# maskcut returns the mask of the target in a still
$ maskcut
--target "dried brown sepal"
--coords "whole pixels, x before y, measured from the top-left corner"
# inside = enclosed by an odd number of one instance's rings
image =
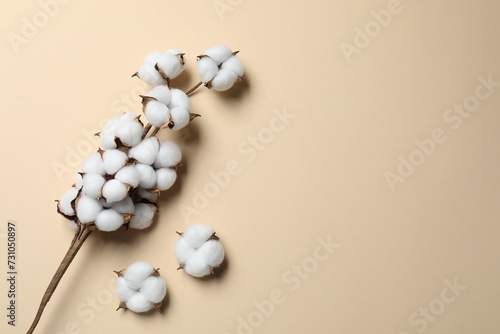
[[[158,66],[158,64],[155,64],[155,69],[159,72],[163,79],[167,81],[167,86],[169,83],[170,79]]]
[[[212,275],[216,274],[215,273],[214,268],[210,267],[209,270]]]
[[[115,136],[114,141],[117,149],[126,146],[122,143],[121,139]]]
[[[184,268],[182,267],[184,267],[181,263],[178,268],[175,270],[180,270]]]
[[[96,136],[100,137],[101,132],[97,132],[93,135]]]
[[[175,124],[172,119],[171,115],[169,115],[169,120],[167,124],[167,126],[170,130],[171,129],[175,126]]]
[[[130,76],[133,78],[134,77],[138,77],[139,78],[138,72],[136,72]]]
[[[199,114],[193,113],[188,114],[190,115],[190,117],[189,122],[190,122],[197,118],[197,117],[201,117],[201,115]]]
[[[160,303],[155,303],[153,304],[155,309],[157,310],[155,311],[161,312],[161,310],[162,302],[158,302]]]
[[[208,240],[219,240],[219,238],[220,237],[216,236],[216,232],[214,232],[209,238]]]
[[[117,311],[121,309],[127,309],[126,304],[125,302],[120,302],[116,310]]]
[[[183,234],[183,232],[176,231],[176,233],[180,236],[184,235]]]
[[[141,103],[145,106],[148,102],[153,100],[156,101],[158,100],[156,98],[144,95],[139,95],[142,99]]]
[[[235,51],[231,53],[233,54],[231,55],[236,55],[241,51]]]
[[[152,274],[150,275],[155,276],[160,276],[159,270],[161,269],[159,268],[155,268]]]
[[[113,271],[118,277],[122,277],[125,270],[126,269],[124,269],[117,271],[118,270],[113,270]]]

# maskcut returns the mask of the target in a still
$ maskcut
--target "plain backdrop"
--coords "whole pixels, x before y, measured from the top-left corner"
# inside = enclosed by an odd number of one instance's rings
[[[0,279],[0,333],[26,333],[47,285],[69,245],[73,232],[56,212],[55,201],[69,188],[84,156],[99,147],[93,135],[107,118],[129,111],[142,112],[138,96],[147,90],[140,80],[131,77],[149,51],[177,48],[186,53],[186,71],[171,84],[186,91],[197,82],[196,56],[209,46],[222,43],[238,51],[246,70],[245,78],[226,94],[200,89],[192,97],[192,112],[203,115],[181,132],[162,131],[160,138],[176,140],[185,155],[177,186],[162,195],[157,221],[150,230],[92,234],[76,258],[50,302],[36,332],[49,334],[98,333],[358,333],[404,334],[425,333],[495,333],[499,326],[500,294],[499,276],[500,114],[500,5],[494,0],[390,1],[257,1],[237,0],[137,1],[26,0],[2,2],[0,13],[1,135],[0,277],[7,277],[7,220],[17,223],[16,327],[7,325],[7,280]],[[121,269],[140,259],[160,268],[169,290],[162,313],[140,315],[125,311],[114,312],[119,302],[113,291],[114,270]],[[215,279],[199,280],[178,271],[172,248],[178,232],[197,221],[214,227],[226,248],[227,260]]]

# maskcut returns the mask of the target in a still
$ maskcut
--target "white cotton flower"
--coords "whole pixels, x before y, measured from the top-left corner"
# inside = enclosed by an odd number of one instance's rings
[[[209,48],[204,51],[204,55],[208,56],[209,57],[215,62],[217,66],[221,65],[221,64],[232,56],[232,52],[231,49],[226,46],[222,45],[218,45]]]
[[[217,91],[223,91],[227,90],[233,86],[236,81],[237,81],[238,77],[235,73],[229,70],[221,68],[217,74],[210,82],[210,88]]]
[[[104,177],[102,175],[93,173],[88,173],[90,174],[84,174],[83,179],[83,187],[82,191],[87,195],[94,198],[100,198],[102,194],[102,188],[104,184],[106,181]]]
[[[170,110],[170,119],[173,124],[173,126],[168,126],[173,130],[179,130],[185,127],[190,121],[190,113],[185,109],[181,107],[175,107],[171,109]]]
[[[153,86],[162,85],[166,83],[166,81],[163,77],[155,68],[155,64],[149,63],[143,63],[139,68],[137,74],[138,77],[147,84],[151,86]]]
[[[115,175],[115,179],[116,179],[127,185],[131,186],[132,188],[136,188],[139,184],[140,180],[140,176],[138,171],[137,170],[134,165],[126,165],[118,171]]]
[[[169,108],[164,104],[154,100],[152,100],[147,102],[144,108],[144,112],[147,119],[149,123],[156,127],[160,128],[168,122],[169,116]]]
[[[147,97],[151,97],[164,104],[167,105],[170,103],[171,95],[170,89],[163,85],[159,85],[154,87],[143,96]]]
[[[122,200],[127,196],[128,192],[128,186],[116,179],[111,179],[105,183],[102,189],[102,197],[105,198],[107,203],[111,203],[118,202]]]
[[[96,218],[103,209],[101,203],[96,199],[86,195],[81,195],[78,199],[76,205],[76,213],[78,218],[81,223],[89,223],[94,222]]]
[[[128,160],[127,154],[117,149],[112,149],[104,151],[102,159],[104,166],[104,171],[109,175],[113,175],[119,171],[123,167],[124,167]]]
[[[129,157],[133,158],[140,163],[148,165],[152,165],[154,162],[159,149],[159,140],[155,137],[151,137],[143,140],[138,144],[130,149],[128,153]]]
[[[171,88],[171,99],[169,105],[168,103],[168,108],[171,109],[176,107],[180,107],[187,110],[190,110],[191,106],[191,102],[189,98],[182,90],[173,88],[172,90]]]
[[[127,282],[128,286],[133,289],[138,290],[140,289],[144,281],[150,276],[154,273],[155,269],[152,265],[146,262],[142,261],[138,261],[127,267],[123,274],[123,276]]]
[[[176,55],[169,53],[163,53],[158,57],[157,62],[157,68],[169,79],[173,79],[179,75],[184,69],[183,64],[180,58]]]
[[[175,255],[182,268],[190,275],[196,277],[202,277],[210,274],[214,268],[219,267],[224,259],[224,249],[211,227],[199,224],[195,224],[188,227],[180,236],[175,245],[174,250]]]
[[[142,261],[134,263],[124,270],[120,271],[115,271],[119,276],[115,284],[115,290],[121,302],[119,309],[124,306],[133,312],[140,313],[146,312],[154,308],[159,309],[167,291],[167,288],[164,279],[159,276],[158,269],[154,269],[151,265]]]
[[[164,299],[166,292],[166,286],[165,282],[161,277],[155,276],[150,276],[144,281],[142,286],[140,290],[139,290],[142,295],[148,300],[154,303],[160,303]]]
[[[215,62],[209,57],[201,57],[197,62],[197,70],[199,74],[200,78],[200,82],[207,83],[213,79],[219,70],[219,68]]]
[[[140,177],[140,181],[139,186],[146,189],[151,189],[155,187],[156,185],[156,175],[155,171],[152,166],[143,164],[136,164],[135,167],[139,173]]]
[[[126,304],[127,309],[137,313],[143,313],[149,311],[154,308],[154,303],[146,299],[146,297],[140,293],[135,293],[134,295],[130,297]]]
[[[146,203],[135,203],[135,209],[134,213],[129,222],[129,227],[135,229],[145,229],[151,225],[157,210],[156,206]]]
[[[127,147],[131,147],[138,144],[142,138],[143,128],[142,124],[138,121],[134,119],[135,120],[125,120],[120,122],[117,127],[115,133],[116,138],[120,139],[121,143]]]
[[[135,210],[135,205],[132,199],[128,196],[122,200],[118,202],[112,204],[111,208],[117,212],[121,214],[133,214]]]
[[[104,175],[105,173],[103,161],[100,153],[99,152],[95,152],[91,154],[83,161],[80,171],[81,170],[82,173],[94,173]]]
[[[177,174],[175,170],[168,168],[162,168],[157,170],[156,171],[156,176],[157,188],[161,191],[167,190],[168,189],[172,187],[176,180],[177,176]]]
[[[103,209],[97,216],[94,223],[99,230],[107,232],[115,231],[123,225],[124,219],[123,215],[119,213],[113,209]]]
[[[76,188],[72,187],[62,196],[60,201],[58,203],[58,208],[61,213],[65,215],[70,217],[75,215],[75,212],[71,204],[71,203],[76,197],[78,193],[78,191]]]
[[[182,158],[182,154],[179,147],[174,142],[170,141],[162,141],[160,144],[158,153],[155,160],[154,165],[155,168],[173,167],[177,166],[180,162]]]

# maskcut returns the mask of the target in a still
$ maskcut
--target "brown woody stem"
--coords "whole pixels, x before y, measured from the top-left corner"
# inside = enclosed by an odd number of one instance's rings
[[[52,278],[43,296],[41,301],[36,315],[31,326],[28,331],[27,334],[33,333],[41,317],[46,306],[58,285],[61,279],[83,244],[87,238],[93,230],[92,226],[79,225],[76,231],[75,230],[75,235],[66,254],[63,259],[56,272]]]
[[[198,83],[186,92],[186,96],[187,94],[188,96],[195,91],[198,87],[202,85],[202,82],[201,81]]]

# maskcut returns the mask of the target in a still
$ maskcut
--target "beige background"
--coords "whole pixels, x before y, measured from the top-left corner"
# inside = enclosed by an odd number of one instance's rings
[[[175,47],[187,52],[187,71],[175,84],[186,90],[197,81],[194,57],[212,44],[223,43],[239,51],[248,75],[231,94],[202,90],[192,97],[193,111],[203,115],[186,132],[161,134],[178,142],[184,151],[185,168],[178,187],[164,195],[157,223],[148,231],[91,236],[65,277],[42,318],[37,333],[231,333],[496,333],[500,325],[499,244],[500,148],[500,92],[498,87],[455,129],[443,118],[450,106],[472,100],[481,75],[500,82],[500,5],[494,0],[402,1],[389,23],[348,61],[339,46],[354,43],[357,28],[377,28],[371,12],[386,9],[389,1],[89,1],[73,0],[59,6],[45,23],[38,0],[3,1],[0,16],[2,147],[0,230],[1,277],[6,277],[6,220],[18,223],[18,299],[17,327],[8,326],[2,310],[0,333],[25,333],[44,291],[73,235],[56,212],[54,202],[69,186],[86,150],[97,148],[87,138],[104,120],[123,111],[140,111],[137,95],[145,90],[137,78],[130,79],[147,52]],[[162,314],[141,315],[114,311],[118,301],[112,293],[113,269],[120,269],[137,260],[145,260],[160,268],[169,288],[169,300]],[[226,247],[228,263],[218,279],[196,280],[179,271],[172,251],[176,230],[183,230],[193,220],[214,226]],[[414,141],[428,139],[434,129],[441,128],[447,139],[392,191],[383,175],[397,172],[400,156],[407,160],[418,148]],[[240,170],[208,204],[186,219],[180,209],[194,206],[195,194],[212,181],[210,174],[223,170],[232,159],[238,162]],[[268,128],[277,110],[296,116],[248,162],[249,137],[270,135]],[[15,50],[7,36],[22,35],[23,18],[33,23],[33,15],[44,25]],[[284,296],[268,317],[260,321],[254,301],[269,299],[273,291]],[[340,245],[320,262],[312,259],[320,237]],[[291,271],[294,265],[305,266],[311,272],[302,279]],[[6,280],[0,279],[1,310],[6,308]],[[462,288],[454,293],[446,286],[456,281]],[[237,328],[249,318],[256,327]],[[419,313],[430,307],[428,320]],[[57,174],[54,166],[67,166]]]

